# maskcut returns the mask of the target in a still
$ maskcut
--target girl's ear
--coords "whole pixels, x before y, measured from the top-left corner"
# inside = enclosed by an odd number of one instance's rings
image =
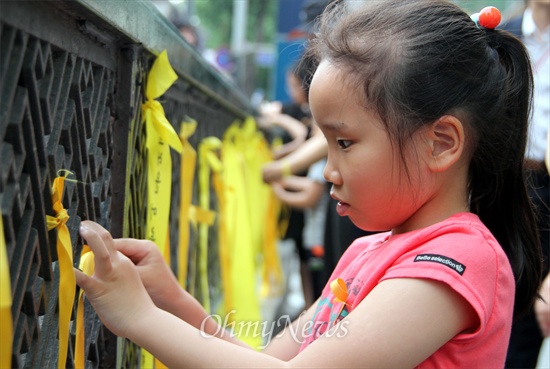
[[[464,150],[464,127],[461,121],[454,116],[447,115],[440,118],[429,127],[427,134],[428,144],[428,157],[427,159],[429,167],[433,172],[441,172],[448,169],[460,159]]]

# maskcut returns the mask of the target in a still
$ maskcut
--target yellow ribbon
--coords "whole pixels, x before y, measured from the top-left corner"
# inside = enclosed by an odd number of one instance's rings
[[[13,336],[13,326],[11,309],[12,305],[11,285],[10,278],[9,264],[3,226],[3,219],[0,212],[0,328],[0,337],[1,341],[0,348],[0,368],[11,368]]]
[[[179,241],[178,280],[181,286],[185,288],[186,284],[188,265],[188,255],[190,235],[189,236],[190,220],[195,227],[197,223],[204,223],[208,225],[212,225],[214,221],[215,213],[212,211],[202,209],[192,205],[192,197],[194,177],[196,165],[196,152],[187,139],[196,131],[197,121],[191,120],[182,124],[180,132],[180,137],[183,147],[180,171],[180,206],[179,229],[180,234]]]
[[[273,288],[282,278],[277,250],[277,220],[279,207],[270,187],[262,182],[261,167],[271,159],[270,149],[264,137],[258,132],[255,121],[248,117],[243,123],[235,122],[227,129],[224,135],[222,155],[223,164],[224,208],[220,216],[223,220],[225,232],[220,234],[228,245],[223,246],[226,251],[220,250],[220,261],[222,272],[226,313],[234,309],[230,317],[231,322],[254,324],[261,320],[259,296],[264,296],[274,291],[281,291],[282,283],[277,288]],[[250,332],[239,332],[239,338],[253,347],[258,347],[261,343],[261,337]],[[263,285],[258,286],[258,276],[263,276]]]
[[[146,128],[146,144],[148,152],[148,210],[147,217],[146,238],[156,243],[168,263],[170,252],[169,245],[169,221],[172,167],[169,146],[181,154],[183,148],[182,143],[171,124],[166,118],[163,107],[156,99],[163,95],[178,78],[169,62],[166,49],[159,54],[154,62],[147,79],[146,94],[147,101],[142,105],[142,113]],[[152,356],[144,350],[142,350],[143,367],[164,367],[160,362],[154,361]]]
[[[192,193],[195,169],[196,165],[196,152],[187,139],[195,132],[197,125],[196,121],[182,123],[179,136],[183,146],[180,169],[180,205],[179,228],[180,235],[179,239],[178,280],[181,286],[185,289],[186,285],[188,260],[188,251],[190,235],[189,234],[189,221],[192,198]]]
[[[157,244],[164,256],[168,246],[166,242],[166,234],[168,227],[168,221],[170,205],[171,185],[171,160],[169,147],[174,148],[177,152],[181,152],[183,148],[180,140],[174,129],[166,118],[161,104],[155,99],[163,95],[166,91],[177,79],[177,75],[170,65],[166,51],[163,51],[154,62],[147,80],[146,94],[147,102],[142,105],[143,116],[145,121],[147,137],[146,142],[148,153],[148,213],[146,237]]]
[[[279,235],[277,231],[278,220],[281,209],[280,202],[275,195],[271,187],[264,182],[261,175],[263,166],[272,159],[271,149],[265,138],[257,128],[255,120],[249,116],[245,120],[237,132],[235,141],[239,149],[243,154],[246,163],[245,167],[246,185],[249,193],[248,198],[248,210],[250,222],[250,227],[253,231],[252,236],[255,247],[254,251],[262,256],[263,279],[261,289],[261,297],[271,296],[282,293],[283,283],[282,271],[277,246]]]
[[[84,315],[84,291],[80,289],[77,306],[76,328],[75,351],[75,369],[85,369],[85,346]],[[94,272],[94,255],[88,245],[84,245],[82,251],[79,264],[79,269],[88,276],[92,276]]]
[[[75,275],[73,269],[73,254],[70,236],[66,223],[69,217],[62,204],[65,176],[73,173],[66,171],[64,176],[61,175],[55,178],[52,188],[52,200],[55,216],[46,215],[47,226],[48,230],[57,229],[57,250],[60,273],[59,292],[59,337],[58,368],[63,369],[65,368],[68,347],[69,327],[76,289]]]
[[[277,219],[281,210],[281,203],[272,191],[268,196],[268,208],[266,213],[264,235],[263,250],[264,260],[262,292],[262,296],[266,297],[271,295],[279,295],[283,293],[283,277],[281,264],[277,246],[277,242],[280,236],[277,232],[278,228]]]
[[[226,131],[224,135],[222,157],[224,170],[223,175],[223,181],[225,188],[225,215],[225,234],[227,245],[228,255],[220,255],[220,258],[227,258],[227,261],[221,260],[221,266],[226,269],[221,274],[227,280],[222,282],[224,286],[225,314],[234,311],[232,315],[227,315],[230,323],[254,323],[261,320],[258,295],[256,285],[257,278],[256,267],[257,253],[256,255],[248,208],[249,196],[252,197],[252,191],[247,188],[246,165],[243,143],[241,141],[241,129],[238,122],[234,122]],[[249,331],[237,330],[238,337],[252,347],[257,347],[261,342],[258,336],[254,337]]]
[[[263,281],[261,291],[263,297],[283,294],[283,275],[278,248],[278,241],[280,237],[279,228],[279,220],[282,209],[282,204],[275,194],[271,186],[265,183],[261,175],[263,166],[268,162],[273,160],[272,150],[262,133],[257,128],[256,122],[251,116],[245,120],[244,129],[248,137],[247,141],[251,142],[247,147],[249,165],[252,169],[249,180],[257,188],[256,192],[262,197],[255,201],[263,201],[263,219],[260,217],[261,223],[256,225],[260,231],[260,241],[263,263]],[[253,202],[250,207],[252,212],[255,212]]]
[[[222,164],[217,154],[222,146],[222,142],[216,137],[206,137],[201,142],[199,146],[199,206],[204,212],[209,211],[210,207],[210,177],[212,172],[217,173],[221,172]],[[209,225],[205,223],[200,223],[199,226],[199,269],[201,292],[201,302],[206,311],[210,313],[210,303],[208,283],[208,231]]]

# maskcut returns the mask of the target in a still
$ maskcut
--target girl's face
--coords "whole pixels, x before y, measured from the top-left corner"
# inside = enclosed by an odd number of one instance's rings
[[[326,137],[328,144],[328,159],[324,174],[325,178],[333,184],[331,195],[338,201],[337,210],[341,216],[348,216],[361,229],[376,231],[393,229],[405,224],[428,199],[429,177],[426,167],[418,160],[412,145],[404,150],[410,176],[408,177],[396,146],[392,142],[381,120],[374,112],[366,110],[362,104],[363,93],[348,83],[350,76],[324,60],[319,66],[314,76],[310,90],[310,107],[316,121]],[[414,143],[415,136],[410,141]]]

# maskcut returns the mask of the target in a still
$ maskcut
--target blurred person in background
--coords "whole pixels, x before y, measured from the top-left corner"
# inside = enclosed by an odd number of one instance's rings
[[[197,51],[202,52],[204,47],[204,43],[203,36],[198,27],[194,26],[186,16],[178,15],[172,17],[171,21],[178,29],[181,35],[190,45],[194,47]]]
[[[290,68],[286,75],[286,82],[291,102],[284,104],[277,101],[260,105],[260,115],[257,119],[260,127],[271,132],[275,136],[281,138],[283,144],[273,149],[275,161],[284,160],[287,155],[298,149],[307,140],[315,134],[322,135],[318,129],[314,129],[308,100],[309,84],[315,68],[312,63],[300,63]],[[277,195],[289,206],[288,225],[282,239],[292,241],[300,261],[300,274],[302,285],[302,291],[306,308],[313,303],[313,293],[311,272],[308,265],[312,253],[304,246],[304,230],[306,223],[304,208],[309,208],[315,204],[317,191],[309,192],[312,197],[307,199],[302,198],[296,201],[300,194],[306,197],[305,184],[308,180],[308,168],[306,167],[288,178],[287,182],[281,182],[274,188]],[[289,199],[284,194],[288,192],[294,192]],[[290,170],[284,176],[290,176]],[[314,184],[309,188],[315,190]]]
[[[355,239],[373,233],[362,230],[353,224],[349,218],[339,216],[336,211],[337,201],[329,197],[326,205],[325,228],[323,235],[323,272],[321,276],[316,272],[316,278],[322,278],[322,283],[326,282],[344,251]],[[313,134],[297,149],[285,153],[285,157],[276,157],[274,161],[264,166],[263,171],[264,182],[270,183],[281,180],[284,175],[302,173],[307,170],[313,164],[326,157],[327,153],[327,141],[319,130],[317,134]],[[305,0],[300,15],[302,23],[302,29],[309,33],[314,33],[317,19],[323,11],[333,0]],[[305,59],[306,67],[301,70],[310,70],[311,76],[316,68],[312,61]],[[310,79],[301,79],[309,84]]]
[[[324,271],[324,241],[323,237],[325,225],[326,210],[329,198],[329,187],[323,175],[326,159],[322,159],[310,166],[306,177],[291,175],[271,184],[278,198],[293,209],[304,209],[304,223],[302,236],[304,257],[301,257],[301,271],[302,285],[305,303],[305,309],[309,308],[320,295],[325,284]]]

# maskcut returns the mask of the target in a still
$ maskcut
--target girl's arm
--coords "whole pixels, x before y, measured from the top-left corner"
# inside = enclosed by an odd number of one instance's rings
[[[169,367],[180,368],[283,368],[328,367],[337,368],[352,367],[371,368],[390,367],[413,368],[423,361],[440,347],[459,333],[475,331],[479,323],[472,307],[460,296],[445,284],[429,280],[413,279],[392,279],[383,281],[342,321],[298,354],[301,339],[311,330],[308,324],[315,308],[310,309],[303,323],[296,323],[299,334],[296,338],[291,335],[278,337],[265,352],[283,356],[277,358],[208,335],[154,304],[141,281],[136,267],[131,260],[116,250],[112,239],[106,230],[101,235],[86,222],[81,234],[93,251],[95,258],[95,271],[92,278],[75,269],[77,284],[82,288],[106,327],[118,336],[127,337],[151,353]]]
[[[112,239],[110,233],[94,222],[85,221],[81,223],[86,227],[89,227],[91,232],[96,234],[112,243],[113,247],[131,260],[149,296],[156,306],[186,322],[193,327],[202,331],[207,335],[213,336],[252,350],[250,346],[236,338],[231,336],[219,325],[217,320],[213,319],[196,299],[179,285],[173,273],[166,263],[157,246],[150,241],[133,239]],[[284,331],[272,338],[266,352],[272,356],[292,354],[292,357],[298,352],[301,326],[311,318],[313,312],[305,312]],[[285,323],[284,316],[279,321]]]
[[[185,290],[181,288],[172,271],[166,263],[157,246],[148,240],[124,239],[110,239],[115,249],[130,259],[134,264],[141,280],[149,296],[157,307],[168,312],[207,334],[219,337],[235,344],[250,348],[247,344],[227,334],[222,334],[224,331],[217,321],[211,317],[197,300]],[[82,224],[88,227],[94,232],[106,239],[110,238],[110,234],[96,223],[85,221]]]

